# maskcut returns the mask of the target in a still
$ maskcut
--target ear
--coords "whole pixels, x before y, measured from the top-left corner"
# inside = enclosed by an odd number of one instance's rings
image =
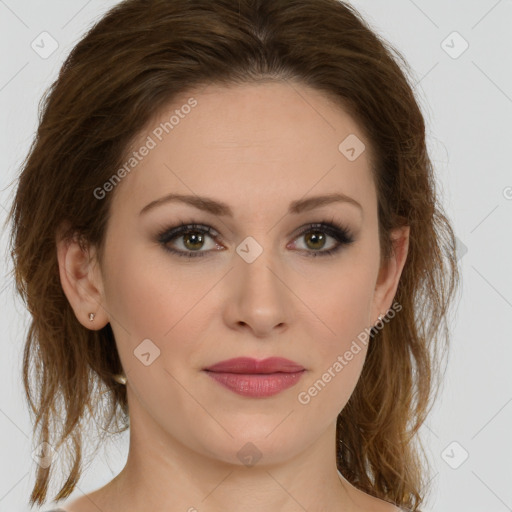
[[[60,280],[64,292],[78,320],[83,326],[93,330],[98,330],[102,328],[109,322],[109,318],[103,305],[104,299],[103,284],[95,249],[87,247],[75,234],[72,239],[62,237],[66,228],[62,227],[58,230],[56,241]],[[90,313],[95,313],[94,319],[91,321],[89,317]]]
[[[378,276],[374,294],[372,310],[372,317],[373,321],[370,325],[377,323],[379,315],[385,316],[387,312],[390,308],[397,289],[400,277],[407,257],[409,244],[410,226],[404,226],[399,228],[394,229],[391,234],[392,246],[392,253],[389,259],[382,264]]]

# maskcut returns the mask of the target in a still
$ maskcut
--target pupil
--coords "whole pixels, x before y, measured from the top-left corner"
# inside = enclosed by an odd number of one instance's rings
[[[309,240],[313,239],[313,244],[315,244],[315,239],[318,243],[318,241],[322,242],[325,241],[323,234],[322,234],[318,232],[311,233],[308,237]],[[323,244],[321,243],[320,245],[322,246]],[[317,246],[316,248],[318,248]]]
[[[185,244],[190,248],[195,249],[201,248],[200,247],[203,242],[201,234],[197,235],[198,234],[191,234],[189,233],[184,236],[185,240]],[[325,239],[324,235],[320,232],[314,232],[307,235],[308,241],[312,241],[313,246],[319,243],[321,247],[313,247],[316,248],[321,248]]]
[[[193,241],[191,242],[192,246],[188,248],[196,249],[199,248],[203,241],[202,240],[202,235],[189,234],[185,234],[185,245],[191,245],[188,243],[190,239],[195,240],[195,242]]]

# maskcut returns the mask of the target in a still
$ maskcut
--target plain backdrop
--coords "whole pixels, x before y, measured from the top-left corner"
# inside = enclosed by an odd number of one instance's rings
[[[512,0],[429,0],[355,0],[350,2],[362,13],[373,29],[399,49],[413,69],[416,92],[427,122],[429,148],[435,166],[442,202],[456,230],[462,274],[461,294],[450,322],[452,341],[442,393],[422,432],[432,465],[432,492],[423,511],[512,512],[512,378],[511,374],[512,338],[510,331],[512,316],[512,170],[510,153],[512,142]],[[0,0],[0,38],[1,50],[0,89],[1,131],[0,212],[3,222],[13,197],[15,176],[27,152],[37,125],[38,103],[44,91],[53,82],[65,57],[94,21],[117,2],[97,0]],[[35,468],[30,420],[21,385],[22,348],[29,318],[21,301],[15,296],[5,230],[1,235],[2,261],[0,366],[0,511],[27,512],[29,494],[34,482]],[[128,436],[127,432],[101,450],[86,470],[73,496],[92,491],[108,482],[125,465]],[[32,48],[45,37],[45,50]],[[43,510],[52,508],[48,502]]]

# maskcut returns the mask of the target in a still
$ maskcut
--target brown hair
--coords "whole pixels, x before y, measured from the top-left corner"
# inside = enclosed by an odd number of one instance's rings
[[[415,434],[424,421],[438,387],[437,379],[449,335],[445,319],[459,280],[454,233],[437,199],[432,165],[426,147],[424,120],[405,71],[411,71],[401,54],[375,34],[352,6],[337,0],[127,0],[114,7],[93,26],[71,52],[45,96],[36,136],[22,167],[15,197],[8,219],[13,221],[10,243],[16,286],[32,317],[24,348],[23,383],[39,441],[68,448],[66,479],[55,499],[67,498],[81,477],[84,422],[88,410],[104,434],[121,411],[121,432],[129,427],[126,388],[111,378],[122,370],[110,324],[98,331],[86,329],[78,321],[61,287],[56,250],[57,237],[64,220],[68,229],[61,235],[98,247],[100,263],[112,193],[99,202],[92,193],[122,165],[127,149],[143,127],[178,93],[212,83],[232,85],[265,80],[296,81],[325,93],[352,115],[364,131],[372,156],[372,169],[378,196],[378,218],[382,258],[391,255],[390,229],[403,225],[410,225],[409,251],[395,297],[403,308],[385,328],[372,333],[366,361],[355,391],[338,418],[336,444],[338,469],[351,483],[371,495],[417,511],[425,496],[424,452]],[[45,503],[52,466],[38,468],[29,504]]]

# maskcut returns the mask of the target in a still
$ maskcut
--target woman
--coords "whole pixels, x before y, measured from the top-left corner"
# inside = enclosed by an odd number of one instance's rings
[[[375,511],[418,510],[425,497],[428,475],[415,434],[426,418],[436,387],[436,371],[449,335],[444,320],[458,282],[454,233],[436,197],[433,169],[426,149],[424,120],[408,80],[392,54],[401,55],[375,35],[352,7],[336,0],[125,0],[106,14],[73,49],[46,99],[36,138],[22,170],[10,216],[14,222],[11,240],[18,292],[26,299],[32,318],[24,353],[24,383],[42,453],[29,503],[44,505],[52,467],[69,462],[56,502],[70,496],[82,471],[82,422],[93,420],[104,435],[115,420],[119,431],[130,430],[130,449],[124,470],[103,487],[62,506],[65,512],[190,510]]]

